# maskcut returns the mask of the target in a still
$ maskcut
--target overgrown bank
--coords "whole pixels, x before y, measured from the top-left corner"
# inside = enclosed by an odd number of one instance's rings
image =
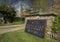
[[[60,42],[60,14],[59,14],[55,17],[55,20],[53,24],[53,28],[52,29],[53,30],[55,36],[56,36],[55,39],[57,39]],[[55,34],[57,34],[55,35]],[[56,35],[57,35],[57,36]]]
[[[53,28],[52,29],[55,33],[60,31],[60,14],[58,14],[55,18],[55,20],[53,24]]]

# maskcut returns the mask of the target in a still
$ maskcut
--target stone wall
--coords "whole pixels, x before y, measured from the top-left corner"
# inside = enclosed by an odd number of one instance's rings
[[[51,30],[52,26],[52,25],[54,21],[54,17],[52,16],[32,16],[30,17],[26,17],[25,22],[26,25],[27,20],[36,20],[34,19],[41,20],[46,20],[44,19],[48,20],[46,22],[45,32],[45,35],[48,35],[46,36],[51,35],[52,28]]]
[[[3,17],[0,17],[0,24],[3,24],[4,22],[4,21]]]

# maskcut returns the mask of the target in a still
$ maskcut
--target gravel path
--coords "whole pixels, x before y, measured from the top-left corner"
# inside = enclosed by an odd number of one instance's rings
[[[20,25],[16,25],[6,26],[0,26],[0,34],[2,34],[8,32],[15,31],[21,29],[25,28],[24,27],[24,24]]]

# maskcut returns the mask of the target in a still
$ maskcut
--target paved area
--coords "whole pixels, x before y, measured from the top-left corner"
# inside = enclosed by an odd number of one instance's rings
[[[25,28],[24,27],[24,24],[20,25],[16,25],[6,26],[0,26],[0,34],[2,34],[8,32],[15,31],[21,29]]]

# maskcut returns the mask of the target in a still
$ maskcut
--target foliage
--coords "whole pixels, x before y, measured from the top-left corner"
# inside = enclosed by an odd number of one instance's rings
[[[0,12],[0,18],[3,17],[3,16]]]
[[[3,15],[4,19],[8,19],[12,22],[14,20],[16,13],[15,8],[11,7],[6,4],[1,4],[0,7],[0,13]]]
[[[31,0],[32,6],[35,7],[40,7],[44,8],[42,7],[46,8],[48,8],[46,7],[50,5],[49,4],[48,0]]]
[[[55,21],[54,21],[52,30],[55,32],[59,32],[60,30],[60,14],[58,14],[56,18],[55,16]]]
[[[43,9],[44,12],[45,9],[49,9],[47,11],[49,10],[50,5],[49,0],[31,0],[31,4],[30,2],[31,6],[32,7],[36,9],[36,8],[38,9],[42,8],[40,9]]]

